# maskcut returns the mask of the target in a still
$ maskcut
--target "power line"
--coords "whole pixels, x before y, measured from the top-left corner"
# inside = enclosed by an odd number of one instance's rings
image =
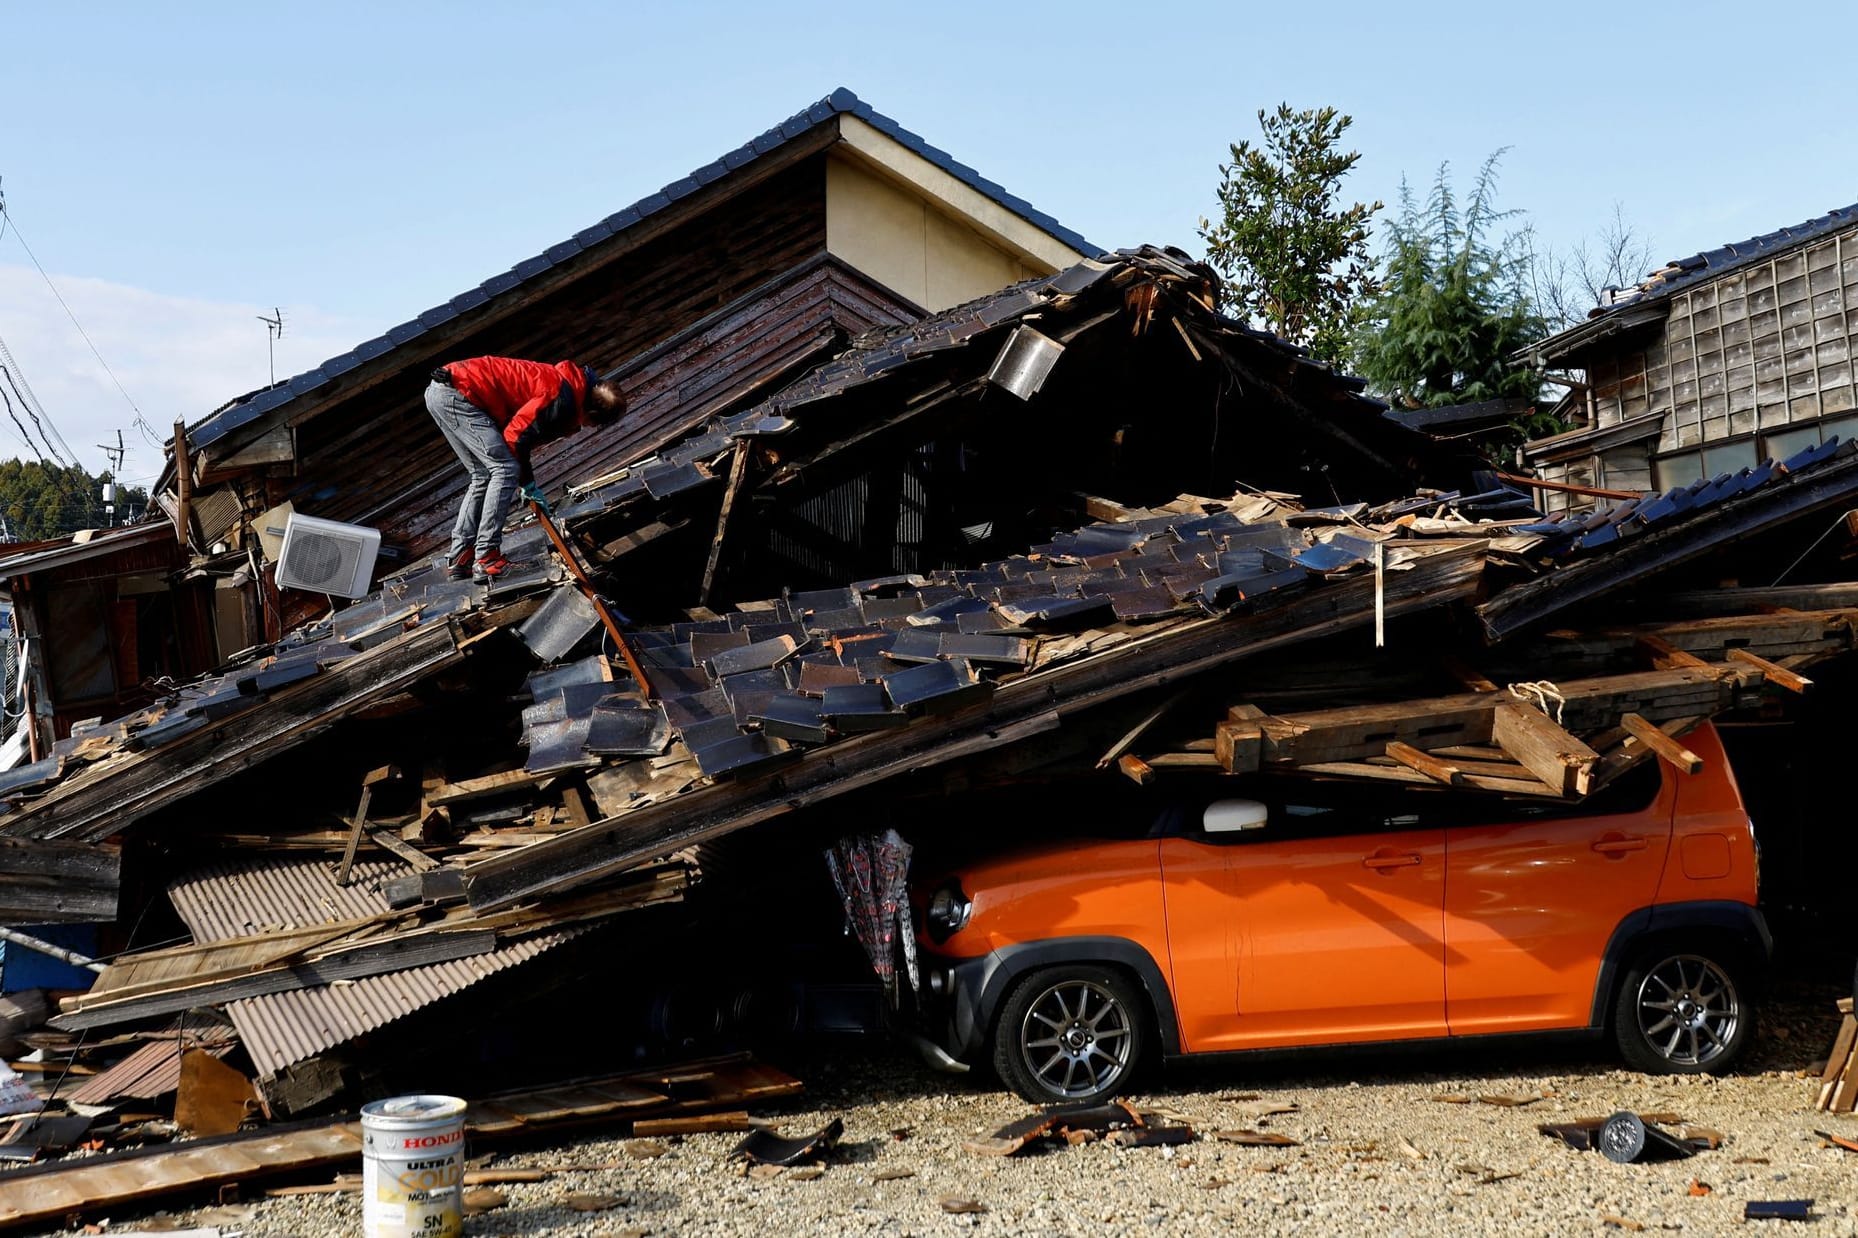
[[[48,454],[62,466],[69,463],[52,443],[39,416],[26,394],[22,392],[20,382],[16,379],[14,371],[4,364],[0,364],[0,375],[5,381],[38,431],[40,441],[45,445],[46,452],[41,454]],[[0,338],[0,358],[17,366],[4,344],[4,340]]]
[[[61,459],[66,455],[75,460],[76,454],[69,446],[31,387],[22,369],[8,348],[3,338],[0,338],[0,359],[8,369],[7,380],[13,385],[15,395],[19,397],[49,447],[55,438],[58,448],[53,449],[52,455]],[[46,433],[46,425],[50,425],[50,437]]]
[[[30,441],[30,437],[14,410],[12,401],[6,394],[4,388],[0,388],[0,402],[4,402],[6,412],[19,432],[16,436],[25,448],[40,462],[44,462],[44,453]]]
[[[4,193],[0,191],[0,218],[11,222],[14,234],[31,261],[105,372],[124,397],[134,413],[137,425],[143,428],[145,434],[151,432],[138,406],[109,366],[31,249],[5,202]],[[59,441],[64,442],[60,434]]]

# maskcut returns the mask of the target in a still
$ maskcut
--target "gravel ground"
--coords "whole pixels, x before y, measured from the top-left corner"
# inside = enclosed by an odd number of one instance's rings
[[[1814,1128],[1858,1139],[1858,1119],[1813,1110],[1818,1083],[1806,1070],[1826,1053],[1836,1028],[1832,989],[1795,986],[1776,993],[1746,1073],[1722,1079],[1649,1077],[1617,1069],[1595,1048],[1324,1056],[1207,1065],[1150,1076],[1135,1103],[1191,1122],[1202,1138],[1177,1148],[1127,1149],[1100,1143],[1052,1147],[1005,1159],[967,1153],[961,1145],[1031,1111],[1016,1098],[987,1084],[937,1075],[888,1050],[840,1052],[790,1064],[809,1082],[808,1096],[767,1113],[786,1134],[800,1134],[842,1117],[845,1137],[820,1170],[752,1176],[726,1159],[740,1135],[715,1134],[646,1141],[587,1136],[495,1156],[491,1168],[612,1163],[619,1167],[564,1174],[543,1183],[496,1186],[508,1202],[466,1221],[468,1235],[1092,1234],[1359,1234],[1576,1234],[1639,1231],[1744,1232],[1747,1200],[1814,1199],[1813,1234],[1858,1234],[1858,1155],[1821,1144]],[[1669,1111],[1727,1136],[1721,1148],[1664,1164],[1619,1165],[1538,1134],[1537,1124],[1622,1110]],[[351,1194],[268,1199],[233,1208],[116,1219],[105,1233],[153,1224],[219,1224],[253,1238],[318,1238],[361,1233],[361,1200]],[[1241,1128],[1275,1131],[1300,1141],[1292,1147],[1244,1147],[1211,1139],[1211,1132]],[[1440,1102],[1440,1095],[1539,1097],[1525,1106]],[[607,1211],[577,1212],[565,1202],[572,1194],[614,1197]],[[951,1214],[943,1200],[971,1201],[983,1210]],[[1296,1111],[1260,1117],[1262,1109],[1292,1105]]]

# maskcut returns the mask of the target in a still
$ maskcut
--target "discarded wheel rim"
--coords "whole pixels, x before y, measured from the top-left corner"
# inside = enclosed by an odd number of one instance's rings
[[[1131,1012],[1104,986],[1090,980],[1067,980],[1050,987],[1028,1009],[1019,1031],[1019,1048],[1023,1061],[1040,1084],[1055,1097],[1075,1097],[1096,1094],[1120,1078],[1129,1069],[1132,1041]]]
[[[457,1238],[463,1231],[462,1190],[466,1101],[451,1096],[413,1095],[372,1102],[361,1109],[363,1148],[363,1232],[366,1238]]]
[[[1647,1141],[1647,1132],[1643,1122],[1635,1113],[1621,1112],[1610,1116],[1601,1130],[1598,1141],[1600,1150],[1607,1159],[1620,1163],[1629,1163],[1637,1159],[1644,1151]]]
[[[1645,1042],[1666,1061],[1679,1066],[1702,1067],[1726,1054],[1733,1043],[1741,1020],[1739,998],[1732,980],[1717,964],[1698,955],[1671,956],[1646,973],[1635,995],[1635,1014]]]

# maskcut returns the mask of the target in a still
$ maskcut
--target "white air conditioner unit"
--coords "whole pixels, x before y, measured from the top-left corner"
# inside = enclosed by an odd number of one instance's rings
[[[280,588],[291,588],[352,598],[364,596],[371,591],[372,574],[381,543],[381,532],[372,528],[293,514],[288,517],[278,558],[276,582]]]

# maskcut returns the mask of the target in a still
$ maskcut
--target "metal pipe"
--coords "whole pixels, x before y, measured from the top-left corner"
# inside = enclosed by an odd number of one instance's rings
[[[81,954],[6,927],[0,927],[0,940],[100,973],[105,972],[105,965]]]

